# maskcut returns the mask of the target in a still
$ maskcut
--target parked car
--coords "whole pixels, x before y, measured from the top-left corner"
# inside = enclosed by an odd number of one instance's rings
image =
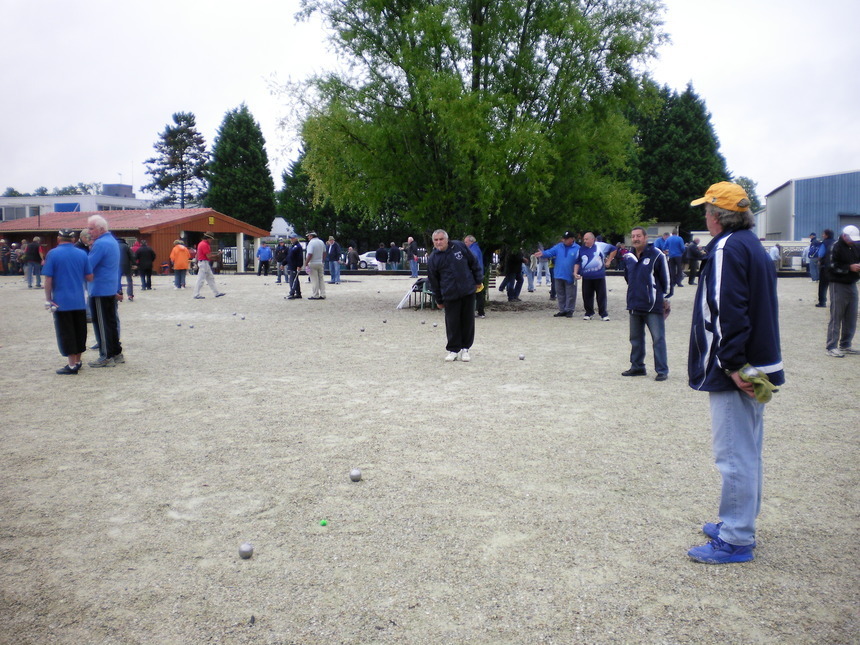
[[[365,253],[360,255],[359,268],[362,269],[376,269],[378,265],[377,261],[375,257],[375,251],[369,251]]]

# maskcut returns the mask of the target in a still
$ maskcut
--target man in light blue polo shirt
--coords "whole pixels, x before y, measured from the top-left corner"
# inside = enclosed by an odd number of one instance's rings
[[[554,258],[554,274],[557,297],[558,311],[553,317],[561,317],[572,318],[575,307],[577,283],[574,277],[574,267],[579,257],[581,247],[574,242],[574,233],[568,230],[562,237],[562,241],[549,249],[537,251],[534,255],[538,258]]]

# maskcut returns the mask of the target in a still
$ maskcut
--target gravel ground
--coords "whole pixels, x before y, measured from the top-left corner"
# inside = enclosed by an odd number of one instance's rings
[[[629,359],[623,278],[609,277],[611,322],[556,319],[545,285],[511,306],[495,294],[478,329],[471,363],[444,363],[444,319],[438,311],[394,310],[413,280],[395,276],[348,276],[321,301],[285,301],[273,278],[218,276],[227,297],[195,301],[165,276],[120,309],[126,364],[65,378],[41,292],[22,288],[20,278],[0,277],[0,346],[3,432],[0,461],[0,643],[39,643],[841,643],[858,642],[858,605],[858,357],[828,358],[823,351],[828,311],[814,308],[815,286],[805,279],[780,280],[782,339],[788,381],[766,411],[765,494],[755,562],[711,568],[688,560],[685,549],[705,541],[699,526],[715,519],[719,480],[711,458],[707,396],[686,387],[685,368],[693,287],[679,288],[667,326],[671,375],[664,383],[649,378],[622,378]],[[246,540],[256,547],[252,559],[240,560],[237,547]],[[364,479],[353,484],[348,472],[361,467]]]

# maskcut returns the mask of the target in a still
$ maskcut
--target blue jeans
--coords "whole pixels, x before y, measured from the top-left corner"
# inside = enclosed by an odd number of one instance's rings
[[[507,296],[509,301],[519,298],[523,284],[523,277],[522,270],[509,279],[506,277],[507,282],[506,285]]]
[[[665,337],[665,321],[662,313],[642,313],[629,311],[629,337],[631,345],[631,352],[630,357],[631,369],[644,371],[646,350],[645,343],[645,331],[646,325],[651,335],[655,369],[658,374],[668,374],[667,351]]]
[[[186,284],[186,279],[187,269],[174,269],[174,284],[175,288],[184,288]]]
[[[535,272],[531,270],[530,265],[524,265],[524,271],[527,281],[527,289],[530,293],[534,291],[534,282]]]
[[[748,396],[739,389],[730,391],[710,392],[710,403],[712,430],[712,446],[716,465],[722,477],[719,517],[723,524],[720,531],[720,538],[733,545],[749,545],[755,542],[755,523],[761,507],[763,473],[762,468],[763,416],[765,405]]]
[[[276,283],[281,283],[283,278],[286,282],[286,276],[287,270],[285,265],[280,263],[276,263],[277,274],[277,278]]]
[[[418,277],[419,265],[418,261],[414,260],[410,260],[410,263],[411,277],[416,278]]]
[[[340,283],[340,261],[329,261],[329,268],[331,280],[332,283]]]
[[[28,261],[25,265],[25,274],[28,287],[32,287],[32,282],[34,275],[37,281],[36,288],[41,288],[41,266],[39,262]]]
[[[815,257],[813,258],[809,258],[808,265],[809,274],[812,281],[818,281],[820,271],[819,258]]]

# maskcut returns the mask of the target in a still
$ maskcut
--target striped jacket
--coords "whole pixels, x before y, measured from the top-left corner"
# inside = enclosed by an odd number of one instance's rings
[[[700,280],[694,303],[688,360],[689,385],[692,389],[707,391],[729,391],[737,388],[724,369],[736,370],[748,363],[767,373],[776,386],[785,382],[780,347],[776,274],[774,266],[754,233],[748,229],[722,232],[708,244],[706,257],[701,266]]]
[[[637,258],[635,251],[628,253],[623,257],[624,267],[624,276],[628,285],[627,296],[627,309],[634,312],[645,313],[663,313],[663,301],[669,290],[669,282],[668,263],[665,255],[651,243],[643,251],[641,258]]]

